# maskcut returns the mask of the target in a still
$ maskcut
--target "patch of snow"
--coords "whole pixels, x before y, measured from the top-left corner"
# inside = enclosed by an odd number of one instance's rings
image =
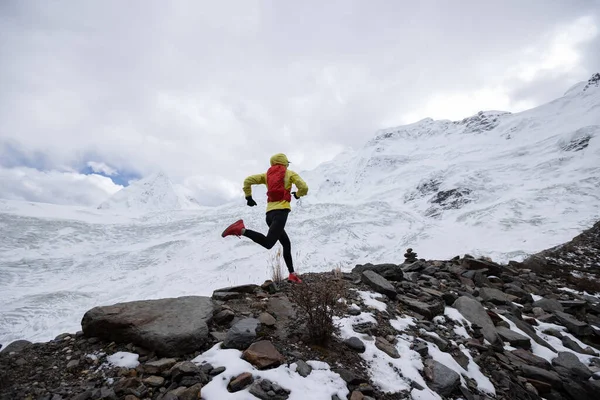
[[[535,301],[533,302],[538,301],[543,299],[543,296],[541,296],[531,293],[532,299]]]
[[[361,297],[366,306],[370,307],[382,312],[387,310],[387,305],[380,301],[376,299],[384,296],[381,294],[372,292],[364,291],[359,290],[358,293]]]
[[[282,365],[274,369],[266,370],[259,370],[241,358],[242,352],[234,349],[222,349],[220,342],[191,361],[199,365],[209,363],[216,367],[224,366],[226,370],[202,388],[202,398],[208,400],[246,400],[255,396],[250,395],[247,389],[232,394],[226,389],[230,380],[245,372],[250,372],[255,379],[267,379],[290,391],[289,400],[302,400],[306,399],[306,393],[310,393],[315,400],[330,400],[333,395],[343,398],[347,398],[349,392],[344,381],[339,374],[332,372],[326,363],[315,361],[307,361],[307,364],[318,366],[305,378],[296,373],[297,364]]]
[[[127,352],[120,351],[108,356],[107,360],[112,366],[126,368],[136,368],[140,364],[138,360],[139,354]]]
[[[389,321],[391,326],[395,329],[400,332],[402,332],[411,326],[416,326],[415,318],[413,317],[407,316],[409,317],[397,317],[396,319],[392,320]]]
[[[430,357],[449,368],[457,372],[461,375],[461,381],[462,385],[466,386],[466,381],[462,375],[465,375],[476,381],[478,389],[489,394],[495,395],[495,388],[491,382],[481,371],[478,365],[474,361],[467,349],[462,344],[459,348],[469,359],[468,369],[466,370],[459,365],[449,353],[443,352],[433,343],[427,342]]]
[[[411,386],[410,379],[416,381],[425,388],[427,387],[419,371],[423,369],[423,365],[420,354],[410,349],[410,344],[413,338],[409,336],[399,336],[396,348],[401,356],[401,359],[395,359],[378,349],[375,345],[375,340],[370,336],[366,334],[362,334],[354,331],[352,325],[359,321],[371,319],[374,323],[374,318],[371,313],[369,318],[362,315],[357,317],[336,318],[336,322],[340,324],[340,335],[343,340],[354,336],[358,337],[364,342],[366,350],[359,355],[366,361],[368,373],[373,384],[382,391],[388,393],[396,393],[401,391],[410,390]],[[425,392],[429,395],[431,399],[441,399],[436,393],[426,388]]]

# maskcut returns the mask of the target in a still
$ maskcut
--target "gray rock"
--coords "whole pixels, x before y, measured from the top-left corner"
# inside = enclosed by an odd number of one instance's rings
[[[491,302],[491,303],[500,305],[509,303],[511,300],[507,294],[498,289],[492,288],[487,288],[485,287],[480,289],[479,294],[481,298],[485,301]]]
[[[484,260],[464,257],[461,261],[461,265],[465,268],[471,270],[487,270],[486,274],[491,275],[498,276],[502,275],[505,271],[501,265],[491,262]]]
[[[391,281],[403,281],[403,272],[399,265],[391,264],[380,264],[376,265],[370,264],[366,264],[364,265],[357,265],[351,272],[357,274],[362,274],[363,272],[368,270],[373,271],[385,278]]]
[[[245,285],[234,286],[218,289],[214,291],[217,292],[221,292],[225,293],[227,292],[252,294],[256,292],[259,288],[259,286],[254,284],[247,284]]]
[[[558,300],[546,298],[533,302],[532,306],[542,308],[544,311],[549,312],[560,311],[564,311],[564,308]]]
[[[553,359],[552,363],[559,374],[560,374],[566,377],[575,376],[583,380],[589,379],[592,375],[592,373],[589,368],[580,361],[577,356],[570,352],[559,352],[558,357]]]
[[[235,317],[235,313],[231,310],[229,309],[224,309],[214,315],[213,319],[216,324],[223,325],[229,324]]]
[[[445,303],[441,300],[435,300],[430,303],[423,302],[404,296],[399,296],[398,299],[401,302],[409,309],[418,313],[429,319],[433,319],[435,316],[443,314],[445,307]]]
[[[260,314],[258,320],[259,318],[260,323],[264,325],[269,327],[273,327],[276,325],[277,321],[271,314],[264,312]]]
[[[297,367],[296,371],[303,377],[307,377],[312,371],[312,367],[311,367],[305,362],[301,360],[297,360],[299,361],[296,361]]]
[[[208,324],[212,318],[213,310],[213,303],[210,298],[198,296],[185,296],[185,297],[127,302],[108,306],[95,307],[84,314],[82,321],[82,326],[84,334],[89,337],[93,336],[120,343],[132,343],[138,346],[154,351],[158,356],[167,355],[174,356],[186,354],[205,348],[208,344],[209,336]]]
[[[357,337],[352,337],[346,340],[345,339],[344,344],[351,349],[354,350],[359,353],[363,353],[366,351],[366,347],[364,343]]]
[[[589,351],[584,350],[580,345],[568,336],[562,336],[560,339],[565,347],[581,354],[587,354]]]
[[[289,391],[288,390],[277,392],[272,389],[272,385],[269,381],[265,380],[257,380],[251,385],[249,389],[249,393],[258,398],[262,400],[286,400],[289,396]]]
[[[258,319],[252,318],[247,318],[239,321],[228,330],[227,335],[223,343],[223,347],[228,348],[234,348],[240,350],[246,350],[252,343],[256,337],[256,331],[259,326],[260,322]]]
[[[197,400],[200,396],[202,386],[203,385],[199,383],[187,388],[182,392],[178,396],[178,400]]]
[[[424,373],[428,381],[427,384],[432,390],[443,396],[448,396],[456,389],[457,389],[460,383],[460,375],[456,372],[442,364],[432,359],[427,359],[425,362],[425,366]]]
[[[553,388],[560,389],[562,386],[562,380],[558,373],[554,371],[550,371],[540,368],[528,365],[524,365],[520,367],[524,377],[529,378],[541,381],[550,384]]]
[[[547,370],[551,369],[551,364],[545,359],[541,357],[537,356],[533,354],[529,351],[522,349],[518,349],[510,351],[510,353],[516,356],[520,359],[533,366]]]
[[[145,373],[153,375],[154,374],[159,374],[163,372],[172,368],[177,362],[177,360],[173,358],[165,358],[147,363],[143,366]]]
[[[443,294],[442,297],[446,305],[451,306],[458,298],[458,296],[456,294],[448,292],[447,292]]]
[[[589,336],[593,335],[593,329],[586,323],[578,320],[572,316],[566,313],[558,311],[555,311],[554,314],[557,318],[559,324],[563,325],[572,333],[578,336]]]
[[[12,342],[7,346],[0,351],[0,353],[7,354],[11,353],[12,352],[16,353],[20,352],[31,345],[32,344],[30,341],[24,340],[18,340]]]
[[[352,385],[359,385],[362,383],[368,383],[368,379],[365,377],[360,376],[351,371],[347,369],[332,369],[332,371],[340,375],[340,376],[347,384]]]
[[[71,371],[79,367],[79,360],[70,360],[67,365],[66,369],[69,371]]]
[[[183,361],[176,364],[169,370],[169,374],[174,381],[179,381],[185,376],[193,376],[198,375],[202,373],[201,367],[190,361]]]
[[[212,299],[219,301],[226,301],[236,299],[243,299],[247,294],[239,292],[221,292],[215,291],[214,293],[213,291]]]
[[[376,339],[375,344],[377,348],[385,353],[391,357],[396,359],[400,358],[400,356],[395,346],[387,341],[387,340],[381,337],[376,337]]]
[[[376,292],[384,294],[391,298],[395,298],[397,292],[393,285],[387,280],[380,275],[375,272],[370,270],[367,270],[362,273],[362,281],[376,291]]]
[[[526,322],[509,313],[506,313],[505,316],[507,318],[512,322],[520,329],[524,332],[537,343],[553,351],[553,352],[557,352],[551,345],[544,340],[538,336],[536,332],[532,326]]]
[[[211,370],[209,374],[211,376],[216,376],[226,371],[226,367],[222,366],[220,367],[218,367]]]
[[[454,304],[453,307],[457,309],[469,322],[476,324],[482,327],[482,332],[485,338],[491,343],[494,348],[503,349],[503,343],[492,321],[483,307],[480,302],[465,296],[461,296]]]
[[[152,375],[151,376],[144,378],[142,382],[146,385],[148,386],[155,387],[162,387],[166,379],[160,376]]]
[[[518,347],[516,348],[531,349],[531,342],[529,338],[507,328],[503,327],[497,327],[496,329],[501,338],[505,341],[509,342],[511,346]]]

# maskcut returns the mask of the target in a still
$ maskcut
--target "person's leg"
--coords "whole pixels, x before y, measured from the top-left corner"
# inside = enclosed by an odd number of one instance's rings
[[[290,274],[294,272],[292,256],[291,249],[291,243],[289,238],[287,234],[284,229],[278,241],[283,245],[283,257],[288,270]]]
[[[274,210],[267,213],[266,221],[269,226],[269,230],[266,236],[258,232],[247,229],[246,228],[242,235],[249,238],[267,249],[271,249],[280,238],[284,230],[288,214],[288,210]]]

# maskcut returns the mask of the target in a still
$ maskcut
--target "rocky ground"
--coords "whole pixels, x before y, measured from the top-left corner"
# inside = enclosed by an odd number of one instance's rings
[[[209,298],[196,296],[126,303],[92,309],[83,316],[81,332],[61,335],[47,343],[14,342],[0,351],[0,399],[128,399],[150,399],[173,400],[228,398],[217,394],[220,384],[237,399],[292,399],[296,398],[353,399],[542,399],[597,399],[600,387],[600,302],[589,278],[556,271],[558,266],[573,265],[593,270],[598,264],[598,225],[576,238],[573,242],[539,254],[524,262],[502,265],[468,256],[446,260],[418,260],[410,251],[404,264],[358,265],[352,271],[302,275],[307,294],[324,282],[344,284],[341,312],[335,319],[341,329],[327,345],[310,344],[306,319],[288,282],[219,289]],[[289,382],[314,382],[325,392],[327,385],[343,384],[325,397],[311,396]],[[244,364],[216,361],[224,351]],[[266,374],[281,369],[280,381]]]

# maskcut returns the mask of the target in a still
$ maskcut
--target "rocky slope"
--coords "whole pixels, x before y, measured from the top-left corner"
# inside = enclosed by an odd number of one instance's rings
[[[128,399],[302,399],[493,399],[596,399],[600,385],[600,299],[592,292],[583,292],[564,274],[557,274],[551,269],[529,269],[526,263],[497,264],[487,259],[476,259],[467,255],[449,260],[420,260],[410,251],[404,264],[358,265],[351,271],[302,275],[306,285],[292,287],[286,282],[225,288],[214,292],[212,298],[196,296],[123,303],[93,308],[82,317],[82,332],[61,335],[49,343],[14,342],[0,352],[0,399]],[[344,286],[340,303],[342,312],[334,318],[340,330],[327,345],[311,345],[306,331],[307,317],[300,308],[297,288],[313,294],[316,287]],[[566,258],[577,264],[570,254],[596,232],[599,225],[565,245],[544,254],[556,261]],[[589,252],[585,260],[596,264],[599,259]]]

